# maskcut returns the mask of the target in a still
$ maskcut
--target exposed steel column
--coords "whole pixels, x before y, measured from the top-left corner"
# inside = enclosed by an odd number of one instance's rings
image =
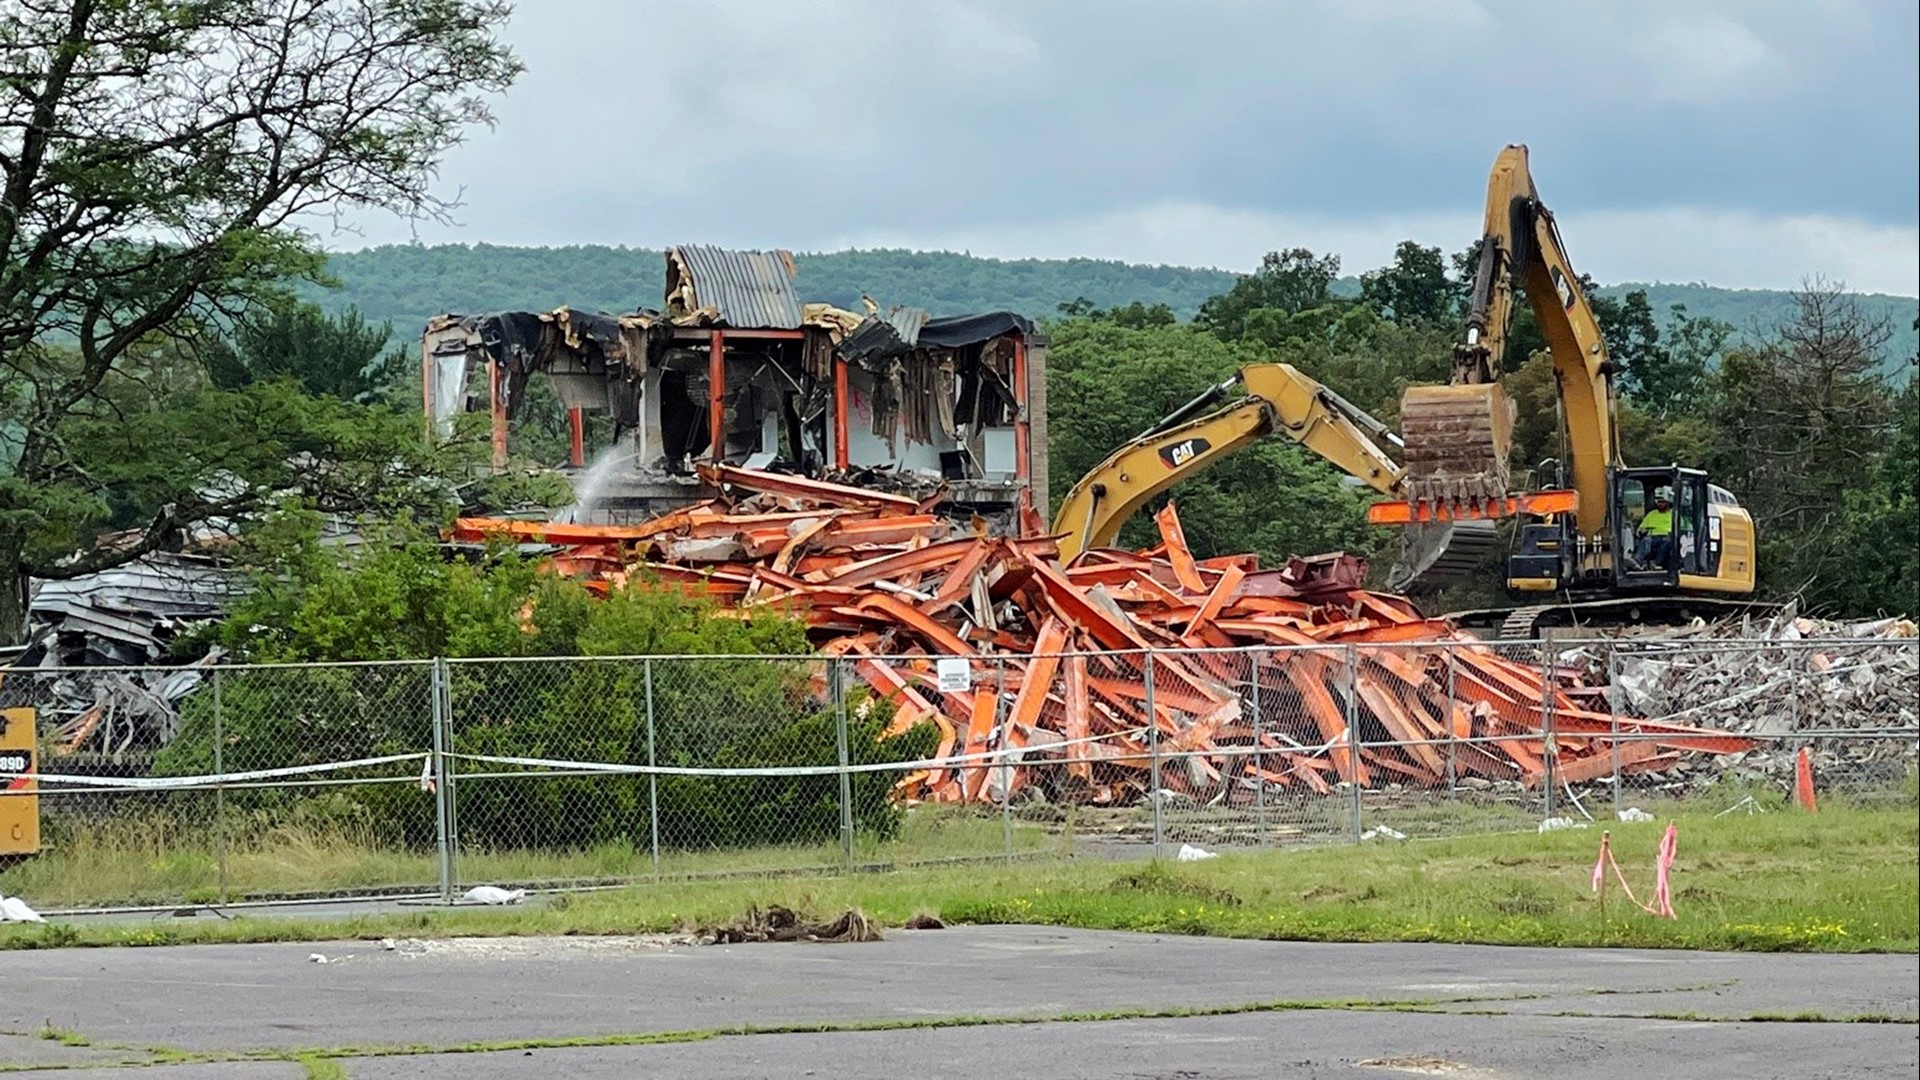
[[[709,392],[709,430],[711,459],[717,463],[724,462],[726,424],[724,412],[725,387],[724,335],[722,330],[716,329],[710,333]]]
[[[833,359],[833,466],[837,469],[844,470],[850,467],[849,429],[848,409],[850,400],[848,366],[846,359],[836,354]]]
[[[502,391],[503,373],[501,363],[489,362],[489,379],[492,467],[497,472],[505,470],[508,460],[508,441],[506,404]]]
[[[1024,484],[1030,480],[1029,457],[1029,436],[1027,366],[1026,342],[1023,334],[1015,333],[1013,337],[1014,344],[1012,382],[1015,399],[1015,428],[1016,480]]]
[[[576,468],[583,467],[585,463],[584,452],[584,417],[583,410],[579,408],[568,409],[568,417],[570,432],[570,442],[569,459],[571,466]]]

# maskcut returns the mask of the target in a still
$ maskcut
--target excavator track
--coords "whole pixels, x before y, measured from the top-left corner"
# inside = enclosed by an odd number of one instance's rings
[[[1462,626],[1485,629],[1498,625],[1498,640],[1525,640],[1537,638],[1541,630],[1548,627],[1597,628],[1631,626],[1682,626],[1696,619],[1721,620],[1747,615],[1764,617],[1777,614],[1784,606],[1777,603],[1717,597],[1654,594],[1506,608],[1482,609],[1450,613],[1447,617]]]

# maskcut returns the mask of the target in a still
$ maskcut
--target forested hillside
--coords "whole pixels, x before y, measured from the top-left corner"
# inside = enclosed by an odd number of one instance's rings
[[[595,310],[624,311],[660,303],[663,259],[658,250],[607,246],[514,247],[484,245],[390,246],[330,255],[328,266],[343,288],[313,295],[323,307],[339,311],[352,304],[372,322],[391,321],[399,337],[410,336],[429,316],[448,311],[548,309],[564,303]],[[1208,297],[1228,290],[1236,275],[1213,269],[1137,265],[1105,260],[997,260],[955,253],[876,250],[797,255],[801,296],[853,307],[864,290],[880,303],[919,306],[941,315],[1006,308],[1034,316],[1050,316],[1079,298],[1103,309],[1138,301],[1148,307],[1163,303],[1180,319],[1190,319]],[[1618,299],[1635,289],[1644,290],[1656,318],[1667,323],[1673,303],[1685,304],[1689,315],[1729,323],[1740,340],[1756,339],[1794,314],[1790,292],[1723,289],[1711,285],[1603,284],[1600,295]],[[1894,324],[1889,357],[1912,356],[1917,344],[1913,321],[1920,308],[1915,298],[1870,294],[1859,297],[1865,312]],[[1335,279],[1329,291],[1337,297],[1358,297],[1361,287],[1358,276]]]
[[[391,320],[403,334],[437,312],[551,308],[563,304],[617,312],[661,304],[664,262],[660,250],[596,246],[529,248],[483,245],[393,246],[329,255],[329,269],[344,287],[313,298],[328,308],[358,307],[370,320]],[[1229,288],[1235,276],[1219,270],[1141,266],[1101,260],[992,260],[951,253],[876,250],[797,255],[798,289],[803,298],[856,308],[863,291],[883,305],[905,304],[948,315],[1003,308],[1037,316],[1054,314],[1059,305],[1083,296],[1102,307],[1131,303],[1161,304],[1190,317],[1206,298]]]

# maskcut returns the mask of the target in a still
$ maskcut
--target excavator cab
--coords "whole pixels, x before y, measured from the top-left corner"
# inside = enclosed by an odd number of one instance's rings
[[[1679,588],[1681,576],[1712,577],[1718,573],[1722,541],[1719,517],[1714,514],[1706,474],[1700,470],[1669,467],[1617,469],[1612,472],[1612,499],[1608,514],[1614,586],[1626,590]]]

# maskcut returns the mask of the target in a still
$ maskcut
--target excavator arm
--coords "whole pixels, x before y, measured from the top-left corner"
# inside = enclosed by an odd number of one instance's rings
[[[1612,369],[1600,327],[1567,257],[1551,212],[1541,202],[1530,174],[1526,146],[1513,144],[1500,151],[1490,175],[1483,232],[1464,341],[1455,350],[1452,386],[1410,388],[1403,397],[1402,422],[1407,441],[1408,489],[1413,502],[1479,504],[1493,517],[1509,512],[1507,463],[1513,410],[1499,388],[1516,278],[1522,283],[1550,350],[1568,430],[1572,487],[1578,493],[1577,526],[1587,536],[1603,531],[1608,500],[1608,468],[1618,463],[1608,382]]]
[[[1286,435],[1383,494],[1399,495],[1402,469],[1370,438],[1368,432],[1397,443],[1398,439],[1383,425],[1289,364],[1252,364],[1169,416],[1153,429],[1121,447],[1080,479],[1062,502],[1053,522],[1063,559],[1071,559],[1088,548],[1111,546],[1123,524],[1154,496],[1271,433]],[[1208,413],[1237,387],[1245,395]]]

